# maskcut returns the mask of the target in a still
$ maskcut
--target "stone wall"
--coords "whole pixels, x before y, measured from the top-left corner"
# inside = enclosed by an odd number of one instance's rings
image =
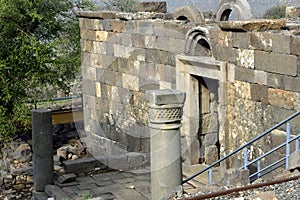
[[[87,143],[91,150],[98,154],[114,154],[123,153],[127,151],[133,152],[149,152],[149,131],[147,127],[147,112],[146,103],[144,99],[144,91],[152,89],[176,88],[175,64],[176,65],[175,55],[184,52],[186,28],[184,22],[166,21],[159,18],[165,18],[165,15],[152,16],[148,16],[136,14],[104,13],[98,13],[98,16],[93,19],[89,18],[94,14],[87,13],[87,17],[80,17],[82,56],[83,94],[83,98],[85,122],[85,131],[89,133]]]
[[[299,27],[294,30],[286,31],[260,31],[242,32],[220,31],[218,44],[222,53],[215,53],[215,58],[218,60],[228,61],[228,68],[230,75],[227,85],[227,90],[228,144],[228,152],[234,149],[275,125],[287,117],[300,110],[299,104],[300,96],[300,89],[299,85],[300,79],[300,56],[299,46],[300,42],[299,31]],[[249,156],[256,156],[283,142],[285,138],[284,127],[280,127],[280,129],[275,131],[266,139],[254,144]],[[299,119],[291,121],[292,135],[300,132]]]
[[[192,164],[199,162],[206,162],[204,156],[213,158],[210,163],[222,155],[238,147],[300,109],[300,68],[299,47],[300,41],[299,26],[287,27],[277,27],[273,30],[258,29],[245,31],[236,29],[224,31],[214,24],[198,26],[196,22],[188,23],[176,20],[168,20],[168,14],[155,14],[151,13],[133,14],[98,12],[78,12],[81,31],[82,59],[83,91],[85,124],[85,130],[90,151],[99,154],[115,154],[127,152],[149,152],[149,131],[147,127],[147,108],[144,98],[144,92],[151,89],[178,88],[178,85],[187,84],[183,81],[176,81],[176,67],[179,63],[176,55],[184,55],[191,50],[187,48],[186,34],[191,33],[193,39],[198,38],[195,45],[204,45],[210,53],[201,56],[210,56],[211,63],[215,63],[223,80],[218,80],[219,87],[211,90],[207,98],[208,104],[220,103],[216,107],[199,114],[197,121],[203,123],[188,129],[188,133],[182,132],[182,136],[193,135],[191,140],[182,142],[183,147],[192,145],[193,140],[198,140],[185,160]],[[284,136],[283,128],[276,131],[266,140],[254,145],[249,154],[257,155],[282,141]],[[208,129],[212,126],[203,119],[217,111],[219,112],[216,130],[207,134],[199,131],[199,126],[205,126],[202,130]],[[204,75],[211,69],[208,65],[192,69],[204,74],[202,78],[211,78]],[[182,68],[190,67],[198,55],[190,55],[191,62],[181,62]],[[188,103],[189,115],[194,114],[200,105]],[[300,125],[292,121],[292,134],[300,131]],[[187,32],[196,27],[202,31],[199,38],[196,32]],[[184,91],[191,96],[199,95],[197,91]],[[223,97],[217,98],[211,97],[215,93]],[[209,145],[203,141],[211,142],[213,139],[214,143]],[[225,108],[225,113],[220,114],[220,110]],[[199,77],[193,78],[196,84]],[[220,149],[210,151],[211,147]],[[191,159],[192,155],[196,155],[196,159]],[[204,139],[204,135],[211,135]],[[212,152],[217,155],[206,154]]]

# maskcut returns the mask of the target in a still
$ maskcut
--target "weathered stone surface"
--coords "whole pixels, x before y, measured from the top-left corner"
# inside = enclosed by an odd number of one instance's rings
[[[249,33],[239,32],[233,32],[232,35],[232,40],[233,38],[232,44],[233,42],[233,47],[235,47],[244,49],[248,49],[250,44],[250,35]]]
[[[279,89],[283,89],[283,75],[271,73],[267,73],[267,85],[271,87]]]
[[[251,99],[251,84],[246,82],[236,81],[234,83],[234,88],[236,97],[242,98],[245,99]]]
[[[91,157],[83,158],[75,160],[71,160],[63,161],[63,164],[66,171],[66,173],[68,173],[72,174],[72,173],[76,174],[84,172],[93,171],[97,168],[106,169],[107,167],[107,161],[106,157],[99,157],[99,156],[95,158]]]
[[[230,169],[225,172],[224,177],[222,184],[224,185],[239,186],[244,186],[248,185],[250,180],[249,179],[249,170],[239,169]]]
[[[237,52],[238,55],[236,59],[237,59],[237,65],[238,65],[245,68],[254,69],[254,50],[242,50],[238,49]]]
[[[75,11],[75,15],[79,17],[91,18],[106,19],[112,19],[116,18],[116,12],[112,11]]]
[[[298,92],[300,92],[300,86],[299,88],[300,82],[300,78],[297,77],[293,78],[295,77],[284,76],[283,79],[283,88],[286,90]]]
[[[219,39],[218,44],[222,45],[220,46],[228,47],[232,47],[233,45],[232,46],[233,40],[233,33],[231,32],[224,31],[220,31],[219,34]]]
[[[266,86],[261,85],[257,84],[251,84],[251,99],[253,99],[255,101],[261,102],[267,104],[268,102],[268,87]]]
[[[235,14],[235,20],[248,20],[252,19],[252,11],[250,6],[247,0],[221,0],[219,3],[219,5],[216,12],[216,20],[219,21],[228,21],[230,16],[231,12],[228,12],[228,10],[232,10],[234,9],[236,13]]]
[[[264,71],[277,73],[280,74],[284,74],[294,76],[298,75],[297,74],[297,58],[298,57],[289,55],[274,53],[269,53],[261,51],[256,51],[254,52],[255,60],[254,65],[255,69]]]
[[[77,176],[75,174],[71,173],[72,174],[65,174],[58,177],[57,180],[58,182],[63,184],[64,183],[73,182],[76,178]]]
[[[174,19],[181,20],[188,20],[190,22],[195,22],[204,23],[204,17],[202,13],[198,8],[189,6],[178,7],[174,12]]]
[[[125,21],[119,20],[112,20],[110,21],[111,27],[113,32],[120,33],[122,33],[126,31],[126,28]]]
[[[237,55],[238,55],[237,50],[238,49],[226,47],[222,47],[218,45],[217,45],[215,49],[215,51],[213,51],[213,56],[218,60],[223,61],[227,61],[232,63],[236,63]]]
[[[261,85],[267,85],[267,80],[268,76],[267,78],[267,73],[263,71],[254,70],[254,83],[257,83]]]
[[[206,148],[205,149],[205,164],[209,165],[218,160],[218,151],[219,151],[217,147],[218,146],[213,145],[211,146],[210,146]]]
[[[299,57],[300,53],[300,47],[299,49],[300,41],[300,35],[292,35],[291,38],[291,45],[290,43],[291,47],[290,45],[291,50],[291,54],[298,55]]]
[[[293,109],[294,107],[294,93],[292,92],[287,91],[278,89],[274,89],[270,88],[268,91],[268,100],[271,105],[277,106],[289,109]]]
[[[162,2],[144,2],[138,3],[138,11],[141,12],[151,12],[162,13],[166,13],[167,11],[167,5],[165,1],[160,1]]]
[[[46,185],[45,188],[45,192],[48,196],[60,199],[67,198],[68,198],[68,195],[59,188],[58,186],[54,185]]]
[[[250,46],[254,49],[261,50],[269,52],[271,51],[273,46],[273,42],[271,33],[267,32],[252,32],[250,35]]]
[[[282,19],[278,20],[270,20],[262,19],[264,20],[260,20],[242,21],[226,21],[218,22],[219,27],[223,30],[234,30],[251,31],[255,31],[274,30],[279,30],[285,27],[286,25],[286,20]]]
[[[300,167],[300,151],[298,151],[300,150],[296,151],[290,154],[288,161],[289,165],[289,170],[293,170],[298,169],[299,171]]]
[[[14,160],[18,160],[20,162],[24,162],[31,161],[32,159],[32,152],[29,144],[22,144],[18,146],[14,152],[13,158]]]
[[[287,34],[273,34],[271,35],[272,43],[272,51],[277,53],[290,54],[291,50],[290,51],[291,39],[291,35]]]

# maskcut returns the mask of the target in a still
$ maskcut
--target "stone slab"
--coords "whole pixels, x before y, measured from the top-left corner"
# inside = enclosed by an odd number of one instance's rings
[[[299,171],[300,167],[300,151],[296,151],[292,153],[291,153],[288,160],[289,166],[289,170],[293,170],[292,171],[296,169],[298,169]]]
[[[271,20],[264,19],[260,20],[242,21],[223,21],[218,23],[218,26],[223,30],[233,30],[238,31],[236,30],[243,31],[254,31],[273,30],[280,30],[286,26],[286,21],[285,19],[275,20]]]

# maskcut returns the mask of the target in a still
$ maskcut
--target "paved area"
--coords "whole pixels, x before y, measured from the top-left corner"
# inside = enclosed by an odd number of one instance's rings
[[[150,173],[145,169],[141,170],[136,170],[125,172],[116,171],[97,174],[81,177],[76,177],[73,181],[61,184],[61,183],[56,182],[55,185],[47,186],[45,190],[48,195],[56,199],[68,200],[85,199],[96,198],[102,200],[112,200],[116,199],[129,200],[146,200],[151,198],[150,183]]]

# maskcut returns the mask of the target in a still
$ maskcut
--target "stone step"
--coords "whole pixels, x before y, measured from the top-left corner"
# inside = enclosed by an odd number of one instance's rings
[[[67,199],[70,197],[63,191],[58,186],[54,185],[46,185],[45,188],[45,193],[50,197],[52,197],[56,199],[57,200]]]

